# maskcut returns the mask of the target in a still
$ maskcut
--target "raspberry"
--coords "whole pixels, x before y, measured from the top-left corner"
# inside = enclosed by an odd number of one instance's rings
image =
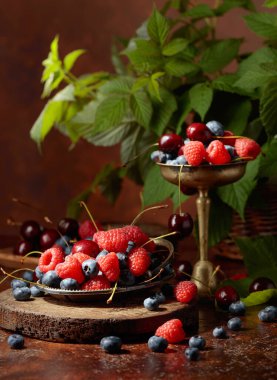
[[[99,275],[91,279],[83,284],[81,288],[83,290],[93,291],[94,290],[110,289],[111,288],[111,284],[110,283],[106,277],[102,275]]]
[[[200,165],[205,157],[206,153],[205,148],[202,142],[198,141],[190,141],[185,145],[183,149],[184,155],[189,165],[196,166]]]
[[[121,229],[123,228],[117,228],[106,231],[100,231],[95,233],[94,236],[94,241],[97,243],[101,250],[105,249],[110,252],[125,252],[127,248],[129,239],[128,238],[127,234]]]
[[[222,142],[218,140],[214,140],[216,141],[211,142],[208,147],[206,151],[206,158],[209,163],[216,165],[226,164],[230,162],[231,161],[231,157],[229,153]]]
[[[231,138],[229,139],[225,138],[220,141],[222,141],[224,145],[228,145],[233,146],[235,145],[236,138]],[[224,136],[225,137],[230,136],[234,136],[234,133],[232,131],[226,130],[225,129],[223,137]]]
[[[85,261],[91,259],[91,256],[85,254],[81,252],[78,252],[73,255],[70,255],[65,258],[65,261],[67,261],[69,257],[73,256],[76,259],[82,264]]]
[[[235,144],[235,148],[237,153],[239,157],[242,157],[250,159],[254,159],[258,156],[261,151],[261,149],[259,145],[253,140],[249,138],[240,138],[236,140]]]
[[[104,256],[100,257],[98,261],[98,264],[100,269],[110,282],[114,282],[118,280],[120,273],[119,261],[117,256],[115,252],[111,252]]]
[[[50,270],[54,270],[57,264],[62,263],[64,260],[64,253],[61,247],[52,247],[42,253],[41,257],[39,259],[39,264],[38,262],[39,270],[44,273],[45,273]]]
[[[86,220],[82,222],[79,227],[78,233],[81,239],[85,239],[88,237],[92,237],[97,231],[94,225],[91,220]],[[101,230],[103,229],[102,225],[98,222],[96,224],[99,230]]]
[[[165,338],[169,343],[177,343],[183,341],[185,338],[185,333],[183,329],[183,325],[180,319],[172,319],[168,321],[167,321],[156,330],[155,335],[158,336]]]
[[[76,259],[74,254],[74,256],[69,256],[67,257],[65,262],[61,263],[56,266],[55,270],[57,274],[61,279],[70,278],[74,279],[79,283],[83,283],[85,279],[80,262]]]
[[[122,228],[122,229],[126,234],[127,232],[128,239],[129,241],[133,241],[137,247],[141,246],[146,243],[149,239],[148,235],[143,232],[140,227],[132,225],[129,225]],[[156,248],[156,244],[152,241],[145,245],[145,247],[148,251],[153,252]]]
[[[196,297],[197,293],[197,286],[191,281],[181,281],[175,286],[174,293],[177,300],[178,301],[182,303],[188,303],[194,299]]]
[[[144,274],[147,270],[151,263],[151,260],[147,252],[144,248],[140,247],[141,248],[136,248],[132,250],[128,256],[128,266],[130,270],[131,273],[135,276],[140,276]]]

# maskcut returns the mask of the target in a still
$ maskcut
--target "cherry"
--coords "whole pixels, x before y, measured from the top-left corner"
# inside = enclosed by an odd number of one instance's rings
[[[81,239],[85,239],[93,236],[96,231],[97,233],[97,230],[103,230],[103,229],[102,225],[98,222],[93,223],[91,220],[87,219],[88,220],[84,220],[80,225],[78,231],[78,233]],[[96,225],[96,227],[95,228],[95,223]]]
[[[169,217],[168,224],[168,228],[170,232],[174,232],[175,231],[179,233],[177,236],[179,235],[179,238],[184,238],[190,235],[193,229],[193,220],[190,214],[186,213],[183,213],[179,214],[173,214]]]
[[[41,234],[40,239],[40,246],[43,251],[46,250],[54,245],[56,241],[60,236],[56,229],[47,229]]]
[[[193,123],[187,128],[186,132],[187,136],[190,140],[196,141],[195,140],[203,142],[203,143],[212,140],[213,136],[211,132],[204,123]]]
[[[74,238],[78,237],[78,230],[79,226],[78,222],[74,219],[70,218],[62,218],[58,223],[58,229],[62,235],[66,235],[72,238]]]
[[[75,243],[72,248],[72,254],[74,254],[80,252],[81,252],[87,255],[95,258],[99,252],[100,251],[99,247],[97,243],[91,240],[87,240],[83,239],[85,240],[81,240]]]
[[[13,251],[15,255],[24,256],[28,253],[32,251],[34,249],[33,244],[29,241],[23,240],[19,242],[18,242],[14,248],[14,250]]]
[[[186,195],[193,195],[197,193],[197,189],[195,188],[189,187],[181,183],[180,188],[181,192]]]
[[[193,268],[190,262],[186,260],[183,261],[179,262],[178,261],[175,265],[174,263],[174,267],[176,278],[179,281],[190,280],[190,276],[192,273]]]
[[[159,148],[162,151],[166,153],[177,153],[181,146],[183,146],[183,138],[180,136],[176,134],[172,133],[168,133],[161,136],[158,142]]]
[[[271,279],[264,277],[260,277],[258,278],[257,278],[250,284],[249,289],[249,293],[270,289],[274,289],[276,288],[275,284]]]
[[[25,240],[32,241],[32,242],[38,240],[41,233],[41,228],[38,222],[32,220],[28,220],[28,221],[23,222],[22,226],[21,224],[20,233],[21,235]]]
[[[215,293],[215,299],[217,303],[218,306],[224,309],[228,309],[229,305],[234,302],[238,301],[240,298],[239,294],[237,292],[232,286],[228,285],[218,289]]]

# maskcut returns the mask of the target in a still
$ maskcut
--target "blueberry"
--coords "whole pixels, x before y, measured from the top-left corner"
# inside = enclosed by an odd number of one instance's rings
[[[200,350],[203,350],[206,344],[206,342],[204,338],[202,336],[196,335],[197,336],[192,336],[189,340],[189,347],[192,348],[196,348]]]
[[[271,309],[266,311],[265,308],[258,313],[258,318],[263,322],[272,322],[276,319],[276,315],[275,311]]]
[[[216,121],[212,120],[214,121],[208,121],[210,122],[206,123],[207,128],[211,131],[213,135],[218,136],[223,136],[224,134],[224,128],[222,124],[220,122]]]
[[[54,270],[49,270],[51,271],[46,272],[43,276],[41,280],[41,283],[44,285],[54,288],[60,288],[60,284],[61,280],[57,274]]]
[[[64,250],[65,250],[67,246],[68,248],[68,244],[71,239],[69,236],[65,235],[62,236],[55,241],[55,244],[59,246]]]
[[[277,318],[277,307],[275,306],[268,306],[263,310],[267,312],[272,311],[275,313],[275,318]]]
[[[64,250],[65,256],[67,256],[71,254],[72,250],[72,245],[67,245],[69,246],[66,246]]]
[[[127,267],[127,256],[123,253],[119,253],[121,252],[115,254],[117,255],[119,261],[120,269],[126,269]]]
[[[165,302],[166,300],[166,299],[165,295],[161,292],[158,292],[156,293],[150,297],[153,298],[157,299],[158,303],[160,304]]]
[[[100,257],[102,257],[106,256],[109,252],[106,250],[104,249],[97,254],[99,255],[97,255],[95,260],[98,261]]]
[[[38,287],[38,286],[35,285],[30,287],[31,295],[34,297],[41,297],[45,295],[43,294],[45,294],[43,290]]]
[[[120,286],[131,286],[135,284],[136,280],[135,276],[127,269],[125,270],[121,270],[120,274],[119,283]]]
[[[85,260],[82,264],[82,268],[83,272],[84,273],[86,277],[91,278],[96,277],[99,271],[98,262],[94,259],[87,259],[89,260]]]
[[[9,336],[7,341],[9,346],[14,349],[22,349],[24,345],[24,339],[22,335],[17,334],[13,334]]]
[[[24,281],[17,279],[13,279],[11,282],[11,286],[13,290],[17,288],[27,287],[30,285]]]
[[[184,145],[188,144],[191,140],[188,138],[187,137],[184,141]]]
[[[75,279],[69,278],[65,278],[67,279],[63,279],[60,283],[60,288],[64,290],[77,290],[79,289],[79,285],[77,281]]]
[[[186,159],[183,155],[181,155],[177,157],[175,161],[177,162],[177,165],[187,165],[188,163]]]
[[[148,342],[148,346],[151,351],[156,352],[164,352],[168,346],[168,342],[165,338],[157,336],[153,336],[149,338]]]
[[[105,352],[110,353],[119,353],[121,350],[122,342],[120,338],[116,336],[109,336],[101,339],[100,344],[100,346]]]
[[[222,327],[215,327],[212,333],[214,337],[221,339],[226,339],[228,336],[224,328]]]
[[[127,249],[126,250],[126,254],[127,254],[135,247],[135,243],[132,241],[128,241]]]
[[[160,163],[165,159],[165,153],[161,151],[157,150],[158,151],[153,151],[150,156],[152,161]]]
[[[38,280],[41,280],[44,274],[39,268],[39,267],[38,265],[35,269],[35,274]]]
[[[240,318],[236,317],[233,317],[235,318],[231,318],[228,322],[227,325],[230,330],[235,331],[240,330],[241,326],[242,323]]]
[[[236,301],[238,302],[231,303],[229,306],[229,312],[234,315],[244,315],[246,310],[245,305],[242,301]]]
[[[34,278],[33,279],[34,273],[33,271],[28,271],[30,270],[26,271],[22,274],[22,278],[28,282],[33,282]],[[26,282],[25,285],[26,287]]]
[[[168,263],[170,264],[168,264],[164,267],[164,271],[162,272],[163,276],[166,276],[174,274],[175,272],[173,267],[172,264]]]
[[[144,300],[143,304],[146,309],[150,311],[154,311],[158,309],[159,307],[159,303],[157,298],[153,298],[149,297]]]
[[[185,350],[185,354],[186,358],[190,360],[195,361],[199,359],[199,352],[198,348],[194,347],[190,347],[186,349]]]
[[[91,235],[90,237],[87,237],[83,240],[93,240],[93,237]]]
[[[31,298],[31,293],[30,288],[25,286],[26,287],[20,287],[16,288],[13,290],[13,294],[14,298],[18,301],[25,301]]]
[[[177,165],[175,160],[173,160],[169,159],[168,161],[167,159],[165,163],[168,165]]]

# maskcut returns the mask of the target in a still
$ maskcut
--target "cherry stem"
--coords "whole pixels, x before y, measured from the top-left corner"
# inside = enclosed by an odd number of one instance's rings
[[[12,200],[13,202],[18,203],[24,206],[28,207],[37,211],[40,212],[42,211],[42,209],[31,204],[27,202],[23,201],[20,199],[16,197],[13,197]]]
[[[116,282],[113,288],[113,290],[110,297],[109,298],[106,302],[108,304],[110,304],[112,302],[115,292],[117,288],[117,282]]]
[[[238,136],[232,135],[230,136],[216,136],[216,139],[233,139],[244,138],[244,136]]]
[[[0,269],[6,277],[2,280],[0,281],[0,285],[1,284],[9,277],[16,279],[21,280],[27,283],[44,288],[49,288],[48,286],[43,284],[39,284],[36,282],[31,281],[23,279],[24,278],[18,278],[20,277],[13,276],[13,274],[20,271],[27,270],[34,272],[32,269],[28,268],[22,268],[15,270],[10,273],[5,272],[5,271],[1,266]]]
[[[155,146],[158,146],[158,143],[154,143],[156,144],[152,144],[147,147],[144,149],[137,155],[132,158],[128,161],[126,163],[122,164],[122,167],[126,167],[127,166],[132,162],[142,155],[146,152],[151,148]]]
[[[142,284],[150,282],[159,276],[164,270],[164,268],[161,268],[158,273],[149,279],[142,282]]]
[[[150,207],[146,209],[145,209],[138,214],[134,219],[130,225],[134,225],[141,216],[146,212],[151,211],[149,210],[159,209],[163,209],[168,207],[168,205],[166,204],[164,205],[162,205]]]
[[[26,257],[31,256],[33,254],[38,254],[42,255],[44,253],[40,251],[32,251],[23,256],[21,260],[21,264],[23,264]]]
[[[187,273],[183,271],[180,271],[181,273],[189,277],[195,281],[197,281],[202,284],[202,285],[206,287],[211,291],[211,290],[210,286],[204,283],[200,280],[196,278],[190,274]]]
[[[153,240],[163,238],[165,237],[175,235],[179,233],[179,232],[174,231],[170,233],[169,233],[156,237],[150,239],[141,246],[139,247],[141,248],[143,247],[152,241],[155,241]]]
[[[181,202],[181,175],[183,167],[183,164],[180,168],[178,178],[178,190],[179,206],[179,214],[182,215]]]
[[[97,232],[99,231],[99,228],[97,226],[96,222],[95,222],[93,217],[92,216],[92,215],[89,210],[85,202],[83,201],[81,201],[79,202],[82,207],[84,207],[92,222]]]

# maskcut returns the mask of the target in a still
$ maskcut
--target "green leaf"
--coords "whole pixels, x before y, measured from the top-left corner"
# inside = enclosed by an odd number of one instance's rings
[[[153,116],[151,122],[152,127],[156,134],[160,136],[168,125],[172,116],[174,112],[177,108],[177,103],[175,97],[168,91],[161,87],[160,90],[160,94],[162,102],[153,106]]]
[[[127,71],[119,53],[118,49],[115,43],[115,41],[112,45],[111,52],[111,58],[113,65],[117,74],[122,75],[126,75],[127,73]]]
[[[263,151],[264,155],[261,157],[261,162],[259,170],[259,173],[260,177],[264,177],[273,178],[277,173],[276,174],[277,160],[277,139],[275,138],[268,147],[266,152]]]
[[[165,70],[168,74],[173,76],[180,77],[188,75],[194,73],[196,73],[199,69],[197,65],[193,63],[187,62],[183,60],[176,58],[171,58],[173,59],[168,59],[165,66]]]
[[[239,99],[236,103],[235,101],[229,106],[228,110],[229,120],[230,121],[225,124],[226,129],[233,131],[235,135],[242,135],[248,123],[248,119],[250,115],[252,108],[251,101],[247,99]]]
[[[246,172],[244,176],[238,181],[228,185],[217,188],[217,193],[223,202],[227,204],[238,212],[242,219],[244,218],[244,210],[248,199],[251,193],[255,187],[257,179],[256,179],[258,172],[259,168],[260,156],[255,159],[256,160],[250,161],[247,165]]]
[[[265,128],[266,132],[269,137],[272,137],[277,134],[277,122],[276,124],[277,116],[277,79],[273,78],[267,84],[263,90],[260,101],[260,117]]]
[[[138,91],[131,95],[130,102],[130,106],[133,113],[138,123],[146,128],[148,128],[150,124],[151,117],[152,117],[153,110],[150,98],[149,97],[145,91]]]
[[[123,169],[121,168],[115,167],[111,164],[107,164],[101,171],[97,173],[92,185],[93,190],[99,189],[102,194],[113,204],[117,199],[120,193],[122,185],[122,173]]]
[[[81,201],[86,202],[87,202],[92,192],[92,185],[90,185],[90,186],[72,199],[69,202],[67,206],[67,209],[66,213],[67,217],[73,218],[78,220],[79,219],[82,212],[82,208],[81,208],[80,203]]]
[[[147,28],[149,36],[156,42],[160,44],[161,45],[163,45],[168,35],[169,29],[169,24],[166,18],[160,13],[155,9],[154,10],[151,16],[148,21]]]
[[[250,293],[246,298],[242,298],[241,301],[248,307],[262,304],[266,303],[272,298],[277,298],[277,289],[266,289],[268,290],[259,291]]]
[[[163,58],[162,54],[160,49],[154,41],[150,40],[136,40],[135,42],[136,48],[132,48],[131,50],[126,49],[123,53],[127,55],[131,62],[137,70],[137,71],[141,72],[158,71],[162,68]]]
[[[134,159],[135,156],[140,153],[138,144],[142,136],[144,131],[143,128],[138,127],[134,125],[132,125],[129,131],[129,133],[124,139],[121,144],[120,152],[121,154],[121,160],[123,164],[126,164],[129,160]]]
[[[249,55],[249,56],[240,63],[239,70],[238,69],[239,76],[243,76],[245,74],[250,71],[255,72],[259,71],[260,66],[265,63],[271,63],[276,61],[277,59],[277,50],[269,47],[265,46]]]
[[[188,16],[192,18],[194,20],[209,17],[213,17],[214,15],[214,11],[206,4],[200,4],[193,7],[186,12],[185,11],[184,16]]]
[[[68,54],[64,57],[64,67],[66,71],[70,71],[73,66],[78,58],[85,53],[85,50],[83,49],[80,49],[73,51]]]
[[[249,28],[257,34],[262,37],[266,38],[270,40],[274,40],[277,39],[277,16],[273,14],[269,13],[264,13],[260,12],[258,13],[253,13],[245,16],[244,18]]]
[[[96,134],[94,129],[93,126],[84,133],[82,133],[82,137],[88,141],[89,142],[96,146],[102,146],[106,147],[115,145],[119,143],[124,140],[124,139],[129,133],[132,128],[132,125],[123,123],[117,127],[112,128]]]
[[[238,54],[239,48],[242,40],[236,39],[227,39],[225,40],[219,41],[214,44],[206,49],[203,54],[200,61],[200,65],[205,72],[210,73],[215,72],[221,70],[231,62]]]
[[[238,0],[224,0],[223,3],[218,6],[219,7],[215,9],[215,14],[219,16],[220,16],[233,9],[242,7],[246,9],[253,10],[254,10],[254,5],[253,7],[252,1]]]
[[[209,224],[208,247],[212,247],[227,237],[232,225],[232,218],[233,212],[231,208],[220,200],[221,199],[213,194],[209,219]],[[214,223],[214,222],[220,220],[220,223]]]
[[[260,70],[259,68],[259,71],[249,71],[247,72],[234,83],[234,86],[250,92],[259,87],[264,86],[264,85],[272,76],[272,74],[268,72]]]
[[[73,102],[76,100],[74,94],[74,90],[75,90],[73,85],[71,84],[70,84],[57,93],[56,94],[53,98],[53,101],[64,101]]]
[[[124,94],[128,95],[130,92],[134,82],[133,78],[125,76],[121,76],[123,77],[117,77],[114,79],[108,81],[101,86],[101,93],[106,94]]]
[[[125,114],[128,104],[128,100],[126,97],[122,96],[111,95],[111,96],[103,100],[98,107],[96,111],[95,120],[95,126],[99,132],[103,131],[112,127],[119,125],[123,118]]]
[[[186,48],[190,42],[189,40],[182,38],[176,38],[172,40],[166,45],[164,47],[162,50],[163,55],[168,56],[172,56],[180,52]]]
[[[188,116],[189,112],[191,112],[192,108],[190,103],[189,94],[188,92],[185,92],[181,97],[178,103],[178,109],[179,109],[181,113],[176,126],[176,132],[177,134],[181,134],[183,125],[187,116]]]
[[[189,92],[190,102],[192,108],[200,115],[202,120],[204,120],[205,116],[211,105],[213,97],[213,91],[211,87],[209,87],[209,85],[205,83],[198,83],[191,88]]]
[[[277,0],[266,0],[264,4],[262,5],[269,8],[273,8],[273,7],[277,6]]]

